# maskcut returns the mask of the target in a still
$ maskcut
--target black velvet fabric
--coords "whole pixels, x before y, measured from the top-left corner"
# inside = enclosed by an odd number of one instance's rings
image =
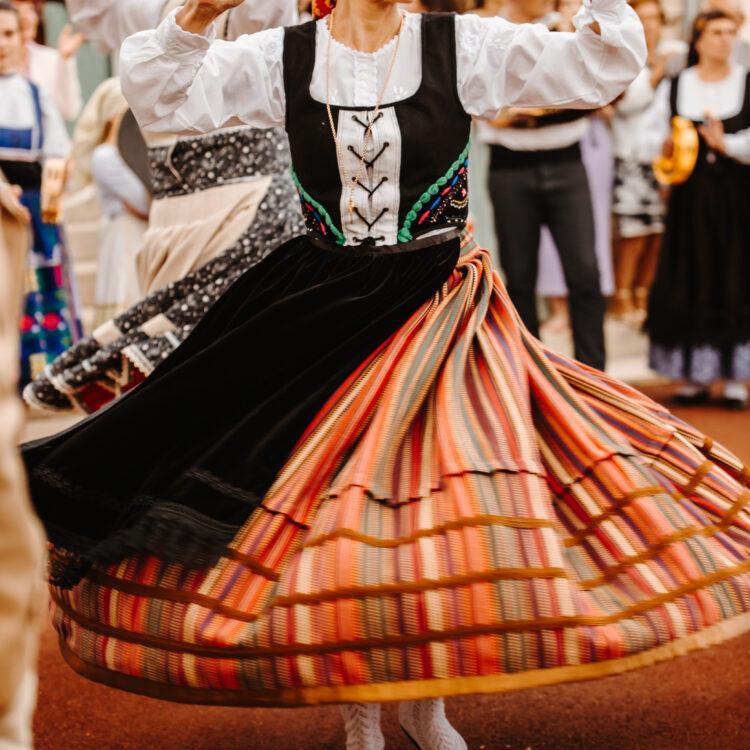
[[[695,170],[687,181],[671,188],[665,232],[657,275],[651,291],[646,328],[653,343],[665,347],[688,347],[706,345],[723,348],[746,342],[750,339],[750,243],[750,167],[710,150],[702,137]],[[744,105],[737,115],[723,121],[725,132],[734,133],[750,127],[750,74],[746,83]],[[673,82],[671,94],[672,113],[677,114],[678,78]]]
[[[131,553],[150,552],[167,559],[201,568],[211,564],[261,500],[307,425],[343,380],[442,286],[454,268],[460,252],[458,239],[407,252],[385,253],[382,248],[325,250],[301,236],[287,243],[242,276],[214,306],[184,343],[136,390],[66,432],[25,446],[22,452],[29,472],[33,501],[54,544],[73,554],[51,574],[53,583],[71,587],[93,562],[114,562]]]

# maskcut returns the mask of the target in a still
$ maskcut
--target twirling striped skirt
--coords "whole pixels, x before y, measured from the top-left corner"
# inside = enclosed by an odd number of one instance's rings
[[[547,350],[524,329],[486,252],[468,243],[447,278],[329,394],[273,482],[213,565],[201,569],[143,554],[92,567],[73,589],[53,588],[55,620],[66,660],[81,674],[119,688],[178,701],[244,705],[291,705],[347,701],[376,701],[500,691],[607,675],[647,665],[722,641],[750,628],[750,530],[748,469],[729,452],[631,388]]]

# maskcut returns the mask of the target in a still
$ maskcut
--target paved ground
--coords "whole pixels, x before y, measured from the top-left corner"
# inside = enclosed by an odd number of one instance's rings
[[[750,748],[750,634],[707,652],[700,652],[634,673],[591,682],[538,689],[496,696],[460,698],[449,701],[449,714],[473,750],[742,750]],[[343,733],[336,708],[279,710],[203,708],[169,704],[118,692],[86,681],[71,672],[57,653],[53,634],[49,630],[43,635],[39,708],[36,720],[37,750],[321,750],[343,748]],[[731,414],[715,409],[697,409],[679,412],[750,461],[750,414]],[[394,709],[388,706],[384,720],[389,750],[410,748],[398,732]]]

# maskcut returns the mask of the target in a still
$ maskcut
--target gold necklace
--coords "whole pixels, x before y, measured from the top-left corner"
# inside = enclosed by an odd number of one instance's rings
[[[326,54],[326,108],[329,122],[336,150],[336,154],[344,185],[348,186],[348,209],[350,218],[354,211],[353,198],[355,188],[364,176],[365,163],[368,156],[373,125],[377,121],[385,94],[398,56],[405,13],[401,11],[401,17],[396,37],[396,44],[381,91],[380,90],[372,116],[368,118],[368,123],[363,142],[362,152],[356,174],[350,179],[346,169],[339,137],[335,124],[330,101],[330,85],[331,51],[335,13],[335,9],[330,16],[330,20]]]

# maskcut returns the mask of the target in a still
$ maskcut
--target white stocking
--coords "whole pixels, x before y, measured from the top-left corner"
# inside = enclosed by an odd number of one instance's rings
[[[346,733],[346,750],[384,750],[385,743],[380,724],[381,708],[379,703],[355,704],[347,704],[340,706],[341,713],[344,720]]]
[[[467,750],[467,744],[454,727],[449,723],[445,713],[445,705],[443,699],[431,699],[425,700],[400,702],[399,708],[399,719],[402,727],[411,739],[420,750]]]

